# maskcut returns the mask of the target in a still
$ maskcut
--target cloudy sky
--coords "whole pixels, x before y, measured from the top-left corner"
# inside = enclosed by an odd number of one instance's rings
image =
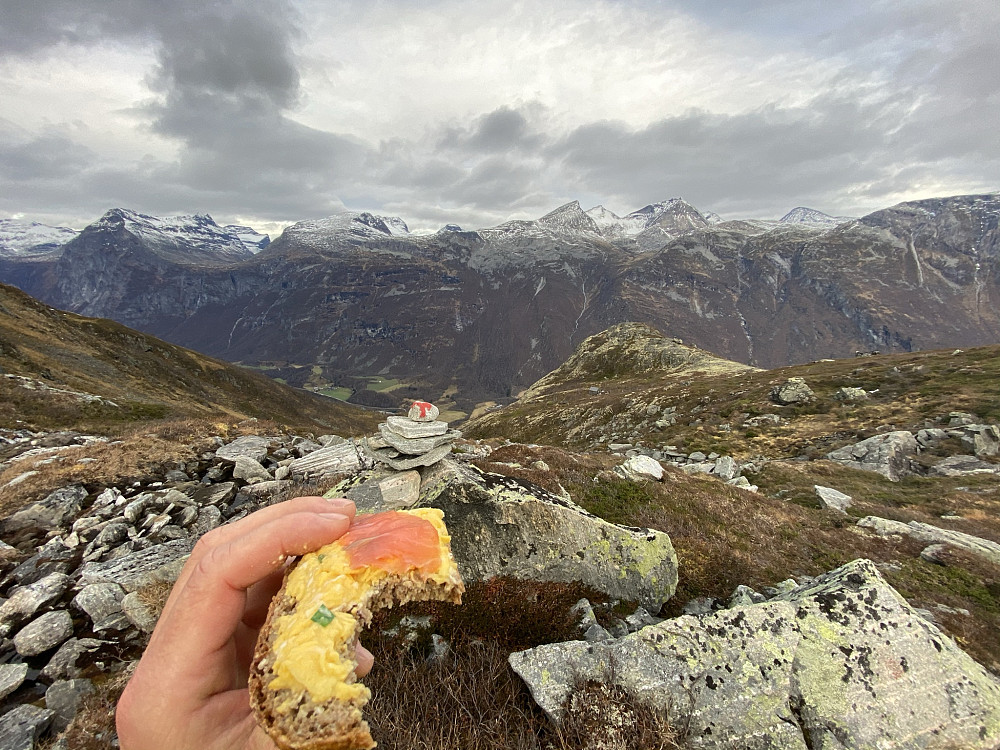
[[[680,195],[699,208],[731,217],[777,217],[798,204],[841,215],[857,215],[907,199],[1000,190],[1000,4],[995,0],[728,0],[549,0],[545,2],[425,0],[0,0],[0,215],[80,228],[115,205],[157,215],[210,212],[220,223],[244,222],[275,233],[283,225],[348,209],[400,215],[416,230],[433,230],[450,221],[471,228],[538,216],[573,199],[624,214],[653,201]]]

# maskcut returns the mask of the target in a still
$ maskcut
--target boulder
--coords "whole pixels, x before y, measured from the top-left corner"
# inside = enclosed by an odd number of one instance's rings
[[[117,583],[127,592],[135,591],[143,586],[163,579],[158,573],[158,569],[169,567],[174,563],[179,562],[188,555],[194,544],[190,539],[179,539],[136,551],[115,559],[102,562],[90,562],[81,567],[80,582],[84,584],[107,582]]]
[[[788,379],[782,384],[774,386],[771,391],[770,396],[771,400],[780,405],[787,405],[802,404],[810,402],[815,399],[815,394],[807,384],[803,378],[795,377]]]
[[[945,458],[930,467],[927,473],[931,476],[961,476],[979,474],[1000,474],[1000,464],[989,463],[980,459],[973,455],[954,455]]]
[[[871,516],[858,520],[858,526],[872,529],[879,536],[904,535],[928,544],[947,544],[984,558],[996,565],[1000,565],[1000,543],[961,532],[945,529],[914,521],[907,523]]]
[[[27,529],[37,529],[43,531],[61,527],[77,514],[88,494],[84,487],[77,485],[56,490],[42,500],[18,511],[2,521],[0,527],[6,534]]]
[[[4,664],[0,665],[0,700],[16,690],[24,681],[27,675],[28,669],[28,665],[24,663],[16,663],[12,664]]]
[[[659,462],[649,456],[641,455],[630,456],[623,464],[615,468],[616,473],[624,478],[635,481],[646,479],[661,480],[663,476],[663,469]]]
[[[511,667],[524,679],[538,704],[557,721],[568,697],[583,679],[617,686],[638,701],[672,712],[676,723],[686,723],[689,746],[697,748],[765,749],[928,748],[995,748],[1000,741],[1000,683],[932,624],[925,620],[883,579],[872,561],[858,559],[768,602],[718,611],[698,617],[680,616],[608,643],[567,642],[540,646],[510,656]]]
[[[259,462],[246,456],[236,456],[232,459],[234,464],[233,471],[233,478],[250,483],[266,481],[274,479],[264,466]]]
[[[358,449],[353,442],[347,441],[338,444],[334,443],[327,447],[312,452],[301,458],[295,459],[289,466],[291,474],[295,479],[306,480],[311,479],[320,480],[324,477],[340,474],[348,474],[358,472],[362,467],[362,461]]]
[[[739,467],[735,460],[729,456],[721,456],[716,459],[714,467],[711,473],[724,481],[728,481],[736,478],[740,471]]]
[[[104,630],[121,630],[129,626],[129,621],[123,612],[122,601],[126,593],[117,583],[109,582],[103,582],[86,585],[73,600],[72,604],[87,614],[92,621],[94,632],[100,632]]]
[[[1000,428],[996,425],[975,424],[965,426],[956,431],[962,433],[959,438],[964,445],[977,456],[995,456],[1000,450]]]
[[[334,487],[327,493],[328,497],[342,496],[354,501],[360,512],[376,512],[411,508],[415,506],[419,498],[421,479],[419,472],[415,470],[399,472],[384,469],[376,470],[362,481],[348,480]]]
[[[834,510],[846,514],[847,509],[852,505],[852,497],[835,489],[818,485],[814,485],[814,489],[819,499],[822,508]]]
[[[869,396],[868,392],[862,388],[850,387],[846,386],[838,389],[834,394],[834,398],[839,401],[849,402],[856,401],[867,400]]]
[[[102,641],[90,638],[77,638],[73,637],[64,642],[41,671],[42,676],[50,680],[67,679],[73,679],[80,676],[81,670],[77,665],[77,661],[84,655],[98,650],[102,645]]]
[[[16,589],[7,600],[0,605],[0,637],[5,636],[10,633],[12,629],[28,618],[35,614],[40,608],[59,598],[69,586],[70,580],[69,576],[63,573],[54,572],[36,582]]]
[[[54,712],[48,709],[42,709],[30,704],[24,704],[17,707],[0,717],[0,748],[7,750],[33,750],[36,746],[36,741],[52,722]]]
[[[446,460],[423,471],[419,505],[442,508],[451,534],[452,549],[465,580],[486,580],[500,575],[530,580],[564,582],[579,581],[617,599],[638,602],[654,613],[673,595],[677,580],[677,559],[669,537],[664,532],[620,526],[606,522],[569,501],[532,484],[501,475],[485,473],[473,467]]]
[[[276,439],[255,435],[249,435],[238,438],[232,442],[218,449],[215,454],[216,458],[233,462],[238,457],[244,457],[249,458],[259,463],[265,460],[271,445]]]
[[[14,646],[19,654],[26,657],[35,656],[58,646],[73,635],[73,625],[70,613],[66,610],[56,610],[42,615],[21,629],[13,638]]]
[[[94,686],[90,679],[72,679],[56,681],[45,691],[45,706],[54,713],[52,721],[52,732],[61,732],[65,730],[75,717],[84,697],[94,693]]]
[[[911,433],[906,431],[894,431],[884,434],[875,436],[859,442],[830,452],[825,457],[849,467],[880,473],[891,481],[898,481],[904,476],[910,473],[910,457],[917,453],[917,441]]]

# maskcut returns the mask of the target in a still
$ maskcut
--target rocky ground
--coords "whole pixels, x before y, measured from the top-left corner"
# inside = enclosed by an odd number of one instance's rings
[[[378,623],[373,642],[403,634],[377,652],[384,663],[427,642],[428,659],[463,662],[468,641],[496,643],[543,713],[515,681],[509,710],[532,716],[533,734],[516,746],[574,746],[560,728],[579,724],[581,705],[603,707],[584,735],[608,734],[608,747],[629,746],[615,716],[654,716],[664,747],[937,747],[995,747],[1000,740],[1000,686],[995,677],[1000,651],[996,642],[997,544],[986,538],[923,522],[904,523],[872,513],[874,501],[816,490],[815,509],[776,495],[768,461],[612,445],[598,453],[462,438],[453,430],[409,426],[396,416],[363,441],[328,435],[258,434],[250,422],[234,433],[198,437],[177,428],[173,458],[110,482],[94,481],[90,467],[124,442],[70,433],[3,432],[2,492],[19,500],[0,524],[0,599],[0,747],[115,747],[111,706],[156,621],[158,609],[196,539],[210,529],[303,491],[326,490],[353,498],[362,511],[428,505],[444,508],[463,575],[470,584],[470,612],[460,624],[442,606],[404,611]],[[823,465],[896,486],[884,466],[915,472],[921,444],[966,444],[985,466],[960,477],[981,499],[995,501],[997,429],[966,414],[906,439],[896,430]],[[958,599],[939,596],[956,574],[966,589]],[[514,592],[526,613],[497,618]],[[536,621],[534,633],[511,636],[519,617]],[[491,593],[498,580],[537,588]],[[580,701],[596,685],[603,685],[603,699]],[[45,483],[75,476],[80,480],[42,491]],[[915,570],[944,579],[919,583]],[[411,747],[384,736],[382,747]],[[418,659],[403,666],[418,671],[429,667]],[[955,483],[956,476],[941,475],[930,481]]]

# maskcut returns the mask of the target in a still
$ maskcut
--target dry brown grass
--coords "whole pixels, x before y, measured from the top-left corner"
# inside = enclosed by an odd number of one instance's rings
[[[115,723],[115,707],[131,676],[134,665],[130,664],[107,679],[95,682],[95,692],[87,696],[82,700],[76,716],[67,729],[58,735],[51,737],[39,746],[39,750],[53,750],[60,739],[65,740],[67,750],[105,750],[117,746],[111,743],[117,738]]]

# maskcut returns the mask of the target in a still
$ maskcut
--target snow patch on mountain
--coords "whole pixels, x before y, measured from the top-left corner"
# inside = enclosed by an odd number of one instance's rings
[[[269,235],[260,233],[250,227],[242,225],[226,225],[223,230],[235,235],[249,252],[255,254],[267,247],[270,243],[270,239]]]
[[[15,219],[0,219],[0,257],[9,257],[28,258],[41,255],[49,254],[77,236],[79,232],[70,228],[50,226],[35,222]]]
[[[814,209],[800,206],[792,209],[780,219],[780,223],[787,224],[798,224],[809,225],[819,227],[832,227],[853,219],[850,217],[834,217]]]
[[[583,211],[578,201],[572,201],[547,214],[538,220],[538,224],[552,231],[563,233],[577,233],[584,232],[594,234],[600,234],[600,228],[593,218]]]
[[[220,260],[238,260],[248,258],[253,254],[236,234],[221,227],[208,215],[183,215],[164,217],[154,217],[126,209],[118,208],[109,211],[87,229],[116,231],[122,228],[153,248],[186,249],[192,251],[192,257],[202,256],[198,259],[212,258]]]
[[[387,236],[406,236],[410,234],[408,227],[401,218],[376,215],[368,212],[342,212],[321,219],[299,222],[284,230],[294,235],[313,233],[322,236],[345,234],[362,239],[383,239]]]

